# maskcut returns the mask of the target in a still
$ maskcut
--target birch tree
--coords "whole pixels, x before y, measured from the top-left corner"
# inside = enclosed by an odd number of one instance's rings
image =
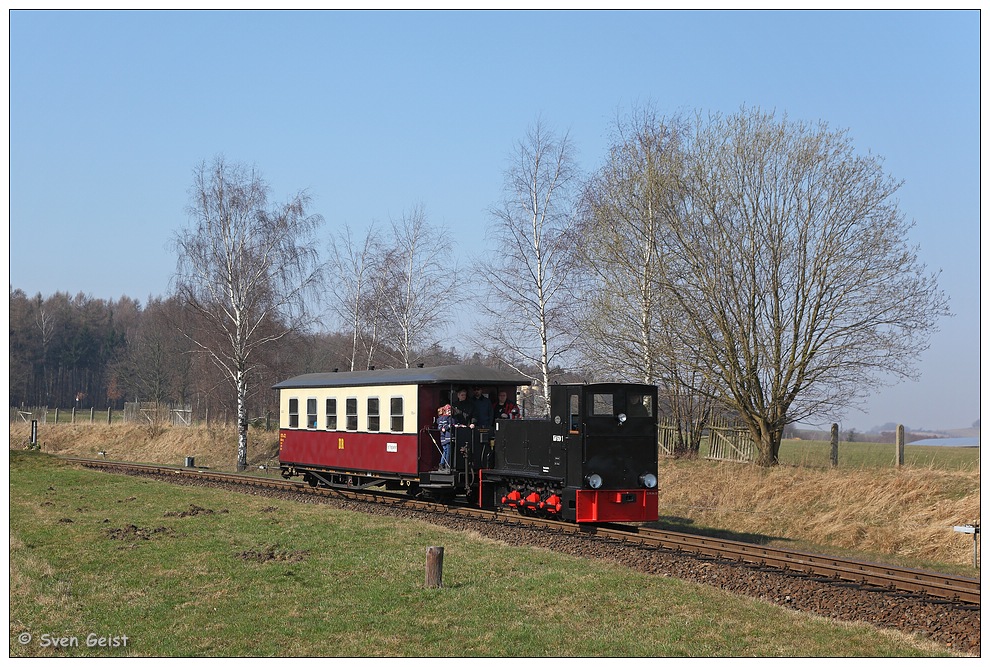
[[[518,145],[505,177],[503,201],[490,211],[495,222],[489,229],[489,252],[480,264],[489,288],[487,298],[480,308],[487,321],[483,339],[476,341],[486,351],[535,381],[542,397],[540,408],[549,415],[549,390],[554,370],[573,345],[575,332],[565,326],[566,304],[565,291],[572,260],[570,241],[574,215],[574,190],[576,175],[568,134],[559,137],[538,121]]]
[[[450,304],[446,293],[449,281],[455,272],[450,254],[453,245],[446,230],[429,224],[424,208],[419,204],[396,221],[392,221],[393,245],[388,255],[389,261],[383,272],[388,278],[388,292],[384,301],[392,334],[392,340],[399,356],[398,364],[408,368],[418,361],[420,353],[439,343],[437,336],[447,328],[447,321],[444,316],[449,310]]]
[[[330,245],[329,270],[334,277],[327,292],[331,300],[330,307],[342,323],[351,340],[351,348],[349,358],[349,370],[353,371],[372,365],[379,338],[379,325],[385,309],[386,283],[387,279],[386,270],[388,263],[386,246],[381,240],[375,224],[370,224],[362,239],[356,240],[350,226],[344,225],[334,236]],[[359,353],[363,353],[363,362],[359,363]]]
[[[197,318],[199,326],[185,332],[222,372],[235,391],[237,407],[237,467],[242,470],[247,464],[247,398],[260,350],[303,326],[307,312],[307,299],[320,274],[314,236],[323,218],[308,212],[311,200],[305,192],[295,194],[282,204],[269,202],[270,187],[255,169],[229,163],[220,155],[208,164],[204,162],[195,169],[189,209],[190,224],[178,232],[174,242],[178,257],[175,285],[178,294]]]
[[[574,238],[582,261],[581,275],[586,277],[576,317],[582,334],[580,345],[585,366],[597,377],[660,384],[666,414],[677,424],[678,452],[697,452],[704,426],[712,407],[698,374],[692,373],[684,358],[692,353],[669,334],[678,317],[676,301],[663,289],[664,247],[669,229],[683,214],[683,183],[689,124],[679,117],[662,118],[652,106],[643,106],[618,119],[606,162],[585,184],[581,202],[580,233]]]

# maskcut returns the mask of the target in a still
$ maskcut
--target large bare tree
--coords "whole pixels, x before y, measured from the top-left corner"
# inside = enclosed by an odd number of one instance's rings
[[[939,317],[948,314],[947,299],[908,241],[910,226],[894,198],[901,184],[884,173],[881,158],[856,152],[847,132],[830,130],[825,124],[803,124],[757,110],[744,109],[735,115],[699,121],[684,182],[685,212],[671,228],[664,246],[664,289],[676,298],[679,312],[673,331],[694,354],[695,367],[718,391],[718,398],[737,412],[758,445],[760,465],[775,465],[784,426],[811,416],[836,416],[866,395],[883,377],[910,378],[919,353],[925,349]]]
[[[559,136],[538,121],[519,144],[505,175],[504,198],[491,212],[495,222],[490,228],[489,251],[481,262],[490,292],[481,307],[487,320],[482,339],[475,341],[488,352],[536,381],[542,398],[538,408],[549,415],[549,389],[554,369],[572,346],[575,332],[565,326],[565,291],[572,255],[569,240],[574,218],[574,188],[576,175],[571,143],[567,134]]]
[[[220,155],[210,163],[201,163],[194,172],[188,227],[179,231],[174,243],[178,258],[175,282],[177,293],[196,315],[200,326],[187,332],[193,342],[204,351],[230,382],[237,401],[237,467],[242,470],[247,464],[247,399],[258,351],[305,324],[308,291],[320,276],[314,236],[323,218],[308,212],[310,197],[301,191],[282,203],[269,202],[270,187],[254,168],[229,163]]]

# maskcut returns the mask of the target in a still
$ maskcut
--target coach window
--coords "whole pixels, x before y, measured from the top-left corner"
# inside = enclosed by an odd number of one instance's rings
[[[356,431],[358,426],[357,407],[357,398],[346,398],[346,430],[351,431]]]
[[[317,427],[317,405],[318,403],[316,398],[307,398],[307,428],[314,429]]]
[[[326,398],[326,430],[337,430],[337,413],[336,398]]]
[[[288,426],[290,428],[298,428],[299,424],[299,402],[297,398],[290,398],[288,402],[289,419]]]
[[[593,399],[590,406],[591,414],[597,416],[606,415],[611,416],[614,414],[613,409],[613,395],[610,393],[597,393],[593,395]]]
[[[403,401],[403,397],[392,397],[390,400],[390,409],[391,419],[390,430],[393,432],[402,432],[404,428]]]
[[[367,398],[367,430],[376,432],[380,430],[380,421],[379,398],[375,397]]]

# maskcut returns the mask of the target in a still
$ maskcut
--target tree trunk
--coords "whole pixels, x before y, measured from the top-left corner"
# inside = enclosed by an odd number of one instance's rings
[[[247,439],[248,431],[247,408],[247,389],[246,380],[243,371],[238,371],[237,378],[237,431],[238,437],[237,460],[237,471],[244,471],[247,467]]]
[[[757,448],[757,455],[756,464],[762,467],[772,467],[779,464],[779,452],[783,431],[782,427],[773,427],[764,420],[754,416],[747,420],[753,440]]]

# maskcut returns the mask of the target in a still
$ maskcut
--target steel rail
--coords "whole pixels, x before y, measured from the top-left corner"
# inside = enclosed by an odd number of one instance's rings
[[[411,510],[472,517],[478,520],[596,538],[648,548],[680,553],[788,572],[803,576],[818,577],[821,581],[871,587],[884,591],[914,594],[980,606],[980,579],[841,558],[722,539],[643,527],[575,524],[465,506],[438,504],[386,492],[362,491],[310,486],[302,482],[155,464],[141,464],[79,458],[62,458],[89,468],[129,470],[146,474],[167,475],[270,488],[325,497],[337,497],[349,500],[392,505]]]

